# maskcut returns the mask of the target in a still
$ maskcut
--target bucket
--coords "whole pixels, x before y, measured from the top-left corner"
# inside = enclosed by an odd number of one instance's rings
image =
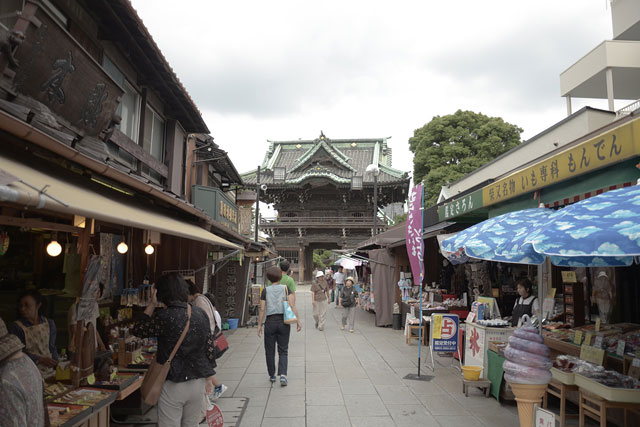
[[[238,318],[228,318],[227,321],[229,325],[229,329],[237,329],[239,320]]]
[[[465,380],[472,381],[477,381],[483,368],[482,366],[463,366],[462,368],[463,372],[463,376]]]
[[[395,330],[401,330],[402,328],[402,315],[399,313],[394,313],[392,319],[392,329]]]

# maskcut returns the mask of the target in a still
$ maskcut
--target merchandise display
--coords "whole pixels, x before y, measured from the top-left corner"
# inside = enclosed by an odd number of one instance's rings
[[[89,406],[93,406],[103,402],[104,400],[115,399],[116,392],[94,388],[80,388],[64,394],[53,401],[55,403]]]
[[[45,401],[51,400],[56,397],[68,392],[72,390],[73,388],[71,385],[58,382],[53,384],[45,384],[43,389],[44,397]]]
[[[72,405],[51,403],[47,405],[47,410],[50,423],[51,427],[56,427],[61,426],[70,421],[74,418],[80,415],[84,412],[91,410],[86,406]]]

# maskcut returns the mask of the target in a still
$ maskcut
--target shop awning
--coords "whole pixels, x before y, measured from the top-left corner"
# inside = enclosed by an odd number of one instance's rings
[[[440,231],[450,226],[455,224],[455,222],[450,222],[444,221],[439,223],[438,223],[423,229],[423,236],[422,234],[423,239],[424,239],[436,236],[436,235],[440,234]]]
[[[137,207],[135,198],[131,196],[131,204],[110,198],[87,188],[49,175],[0,154],[0,170],[14,176],[18,180],[11,182],[11,178],[3,179],[0,186],[9,192],[3,192],[4,196],[0,195],[0,201],[8,201],[61,213],[83,216],[115,224],[133,227],[145,230],[150,230],[233,249],[241,249],[241,247],[205,230],[199,226],[160,214],[141,207]],[[44,194],[40,194],[39,189],[44,189]]]

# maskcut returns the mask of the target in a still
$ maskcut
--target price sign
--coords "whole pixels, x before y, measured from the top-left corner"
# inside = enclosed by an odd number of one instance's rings
[[[576,330],[574,336],[574,344],[579,345],[583,344],[582,343],[583,332],[580,330]]]
[[[625,346],[626,348],[626,342],[623,340],[619,340],[617,344],[616,353],[616,355],[620,356],[624,356]]]
[[[469,312],[465,321],[465,323],[472,323],[474,321],[476,314],[475,312]]]
[[[601,321],[601,320],[602,319],[598,318],[597,317],[595,327],[595,331],[598,332],[600,331]]]
[[[587,345],[589,345],[591,344],[592,332],[588,331],[590,332],[586,332],[585,337],[584,343]]]
[[[563,282],[566,283],[577,283],[577,280],[575,272],[571,271],[562,271],[561,273]]]
[[[596,336],[594,346],[598,348],[602,348],[603,341],[603,337],[601,335],[597,335],[599,336]]]
[[[640,359],[638,358],[634,358],[632,362],[632,366],[635,367],[640,368]]]
[[[555,414],[551,412],[538,407],[536,407],[534,423],[534,427],[555,427]]]
[[[583,344],[581,348],[580,359],[582,359],[595,364],[602,365],[604,360],[605,350]]]

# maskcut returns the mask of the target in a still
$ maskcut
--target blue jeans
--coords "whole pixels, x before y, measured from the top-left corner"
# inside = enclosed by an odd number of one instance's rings
[[[339,299],[343,289],[345,285],[343,284],[337,284],[336,287],[336,299],[335,297],[336,306],[339,306]]]

